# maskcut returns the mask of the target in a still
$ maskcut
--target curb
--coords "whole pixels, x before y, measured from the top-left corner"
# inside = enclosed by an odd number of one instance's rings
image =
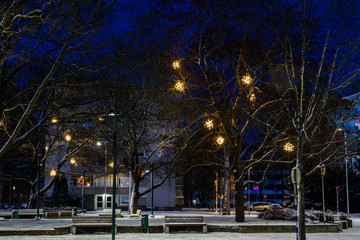
[[[249,225],[222,225],[208,224],[208,232],[225,232],[248,233],[288,233],[295,232],[295,225],[261,225],[257,224]],[[70,227],[55,227],[51,231],[50,229],[38,230],[0,230],[0,236],[12,236],[17,235],[21,236],[26,235],[65,235],[70,233]],[[306,227],[306,233],[337,233],[341,231],[339,224],[307,224]],[[142,233],[142,229],[141,226],[117,226],[117,234],[124,233]],[[156,225],[154,226],[149,226],[149,233],[163,233],[163,225]]]

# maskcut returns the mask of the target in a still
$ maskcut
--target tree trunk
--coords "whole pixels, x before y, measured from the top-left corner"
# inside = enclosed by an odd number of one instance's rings
[[[0,204],[3,202],[1,201],[3,196],[2,197],[3,189],[3,182],[2,177],[0,177]],[[0,176],[4,176],[3,175],[3,168],[1,164],[0,166]]]
[[[299,230],[298,228],[299,235],[299,239],[302,240],[306,240],[305,221],[305,203],[304,178],[304,169],[303,148],[303,140],[301,135],[299,138],[297,149],[297,166],[301,176],[299,182],[297,186],[298,204],[297,216],[298,216],[298,221]]]
[[[224,150],[224,156],[225,166],[226,168],[224,174],[224,203],[223,210],[224,208],[223,215],[230,215],[230,177],[229,168],[230,164],[229,160],[230,154],[229,147],[225,147]]]
[[[244,197],[243,193],[244,189],[243,183],[241,180],[237,181],[236,179],[235,183],[235,221],[238,222],[245,222],[244,209]],[[239,178],[235,178],[237,179]]]
[[[281,189],[282,193],[282,204],[284,203],[285,197],[284,199],[285,195],[285,186],[284,171],[282,167],[281,168],[281,181],[282,185]]]
[[[28,202],[28,207],[29,209],[33,209],[36,208],[37,198],[37,189],[32,186],[31,185],[30,192]]]
[[[136,214],[136,212],[138,208],[138,202],[140,198],[139,189],[139,183],[135,183],[134,181],[134,185],[132,187],[131,193],[131,197],[129,207],[129,214]]]

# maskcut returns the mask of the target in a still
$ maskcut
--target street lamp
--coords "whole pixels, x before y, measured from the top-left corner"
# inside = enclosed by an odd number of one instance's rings
[[[344,132],[344,136],[345,142],[344,140],[345,147],[344,151],[345,155],[345,163],[346,179],[346,190],[347,206],[347,214],[349,217],[349,195],[348,178],[348,158],[347,156],[348,152],[346,144],[347,144],[347,135],[345,131],[345,129],[341,128],[337,129]]]
[[[323,221],[325,225],[325,218],[326,220],[325,213],[325,201],[324,186],[324,178],[326,173],[326,169],[325,164],[322,164],[321,167],[321,171],[322,187],[322,193],[323,209]]]
[[[251,195],[250,197],[250,176],[252,167],[251,166],[248,170],[248,213],[250,216],[250,201],[251,203],[250,199]]]
[[[114,109],[108,114],[113,117],[113,164],[113,187],[112,210],[112,240],[115,240],[115,211],[116,199],[115,201],[116,195],[116,170],[117,150],[117,142],[116,144],[117,138],[117,118],[118,114],[117,105],[117,101],[115,97],[114,105]]]
[[[40,220],[39,210],[40,206],[40,180],[41,172],[40,174],[41,168],[41,157],[39,153],[38,156],[38,176],[37,193],[37,214],[35,218],[35,220]]]
[[[151,217],[154,217],[153,211],[154,207],[154,194],[153,189],[154,191],[153,187],[154,183],[153,185],[153,170],[154,172],[153,164],[151,164],[151,174],[150,172],[151,176]]]
[[[107,208],[107,204],[106,191],[106,183],[107,171],[106,173],[107,165],[107,147],[105,143],[104,145],[105,149],[104,152],[105,156],[104,169],[104,195],[103,208]],[[96,145],[98,146],[102,146],[103,145],[102,142],[98,141]]]
[[[82,209],[82,213],[84,213],[84,191],[85,177],[85,172],[87,171],[83,170],[82,181],[82,205],[81,203]]]

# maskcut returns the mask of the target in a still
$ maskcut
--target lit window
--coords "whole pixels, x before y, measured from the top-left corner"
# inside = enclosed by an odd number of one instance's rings
[[[120,206],[121,205],[128,205],[129,203],[129,196],[127,195],[120,195],[118,198]]]
[[[130,178],[128,177],[120,177],[118,183],[119,187],[129,187],[130,185]]]

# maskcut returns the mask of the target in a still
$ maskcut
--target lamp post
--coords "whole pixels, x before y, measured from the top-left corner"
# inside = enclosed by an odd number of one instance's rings
[[[37,193],[37,216],[36,214],[35,220],[40,220],[39,210],[40,204],[40,177],[41,173],[40,175],[41,167],[41,157],[39,153],[38,156],[38,176]]]
[[[348,154],[346,143],[347,136],[345,131],[344,129],[345,145],[345,162],[346,178],[346,190],[347,206],[347,215],[349,216],[349,195],[348,178],[348,161],[347,152]]]
[[[107,165],[107,148],[105,145],[105,156],[104,171],[104,204],[105,204],[104,208],[107,208],[107,202],[106,193],[107,181],[106,183],[107,175],[107,171],[106,173]]]
[[[87,171],[83,170],[82,181],[82,205],[81,203],[82,207],[82,214],[84,211],[84,188],[85,176],[85,172]]]
[[[117,151],[116,147],[117,127],[117,118],[118,114],[117,109],[117,101],[115,97],[114,105],[114,109],[110,112],[110,114],[108,115],[113,116],[113,129],[114,127],[113,134],[113,161],[114,165],[113,170],[113,180],[112,207],[112,240],[115,240],[115,217],[116,199],[115,201],[116,195],[116,169]]]
[[[251,171],[250,173],[251,168],[249,168],[248,171],[248,190],[247,188],[248,192],[248,215],[250,215],[250,175]]]
[[[323,221],[325,225],[325,218],[326,220],[325,213],[325,201],[324,186],[324,177],[326,173],[326,168],[324,164],[322,164],[321,167],[321,171],[322,187],[322,194],[323,210]]]
[[[151,216],[154,217],[153,211],[154,207],[154,199],[153,184],[153,165],[151,165]]]
[[[349,217],[350,212],[349,211],[349,193],[348,178],[348,161],[347,157],[345,161],[346,171],[346,189],[347,205],[347,214]]]
[[[105,148],[104,152],[105,156],[104,169],[104,195],[103,208],[107,208],[107,204],[106,191],[107,186],[106,181],[107,173],[106,169],[107,171],[107,147],[105,143],[104,144],[104,148]],[[101,146],[102,144],[102,142],[98,141],[97,144],[97,146]]]
[[[347,158],[348,150],[346,145],[347,143],[347,135],[345,131],[345,129],[341,128],[337,129],[344,132],[344,139],[345,139],[344,141],[345,147],[344,151],[345,155],[345,163],[346,179],[346,191],[347,207],[347,214],[349,217],[349,196],[348,179],[348,156]]]

